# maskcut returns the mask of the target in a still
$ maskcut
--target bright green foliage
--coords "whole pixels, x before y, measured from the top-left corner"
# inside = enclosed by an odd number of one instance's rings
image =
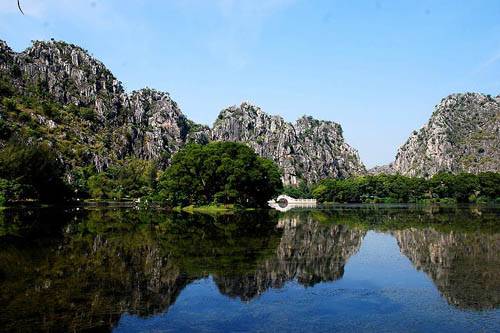
[[[498,173],[490,172],[485,172],[478,175],[479,184],[482,197],[483,196],[490,198],[500,198],[500,176]]]
[[[105,171],[89,176],[89,170],[84,169],[80,169],[81,179],[85,179],[88,175],[87,185],[88,195],[93,198],[100,199],[114,199],[137,198],[150,195],[154,192],[156,185],[156,180],[158,171],[154,162],[131,158],[127,158],[110,167]],[[84,187],[81,191],[85,191]]]
[[[252,149],[242,144],[231,142],[215,142],[205,145],[190,144],[173,156],[172,164],[161,177],[159,185],[161,199],[171,206],[204,205],[215,203],[230,204],[236,204],[247,207],[260,207],[265,206],[268,200],[282,189],[282,184],[277,166],[271,161],[258,157]]]
[[[367,176],[344,179],[327,179],[320,182],[314,187],[312,193],[314,197],[323,202],[348,202],[352,203],[371,202],[396,202],[403,203],[430,200],[451,199],[457,202],[470,202],[495,200],[500,197],[500,174],[489,172],[477,175],[464,173],[458,174],[442,173],[434,175],[431,179],[405,177],[400,175],[385,175]]]
[[[301,181],[297,187],[293,186],[285,186],[282,192],[282,193],[295,198],[312,198],[311,187],[306,183],[307,182]]]
[[[18,200],[29,199],[38,200],[44,202],[53,202],[63,200],[69,196],[68,188],[63,180],[63,167],[53,150],[47,144],[34,144],[30,145],[17,142],[13,142],[6,145],[0,152],[0,191],[5,200]]]

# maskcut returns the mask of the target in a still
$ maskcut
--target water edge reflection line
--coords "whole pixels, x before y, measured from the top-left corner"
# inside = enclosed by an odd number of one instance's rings
[[[22,327],[30,324],[23,321],[28,315],[35,324],[44,322],[47,328],[64,327],[78,329],[93,327],[113,327],[122,313],[126,312],[145,317],[166,312],[177,299],[183,289],[197,279],[212,276],[221,294],[247,302],[256,298],[272,288],[282,288],[289,281],[296,280],[301,286],[312,287],[321,282],[336,281],[343,276],[346,263],[358,251],[366,230],[380,227],[407,216],[407,211],[368,212],[364,211],[342,212],[300,211],[277,215],[271,213],[213,217],[201,215],[162,214],[121,210],[91,210],[74,215],[76,222],[65,226],[61,239],[57,238],[48,243],[16,244],[2,247],[0,252],[2,295],[1,322],[9,327]],[[471,251],[467,250],[465,254],[472,253],[472,262],[483,255],[489,263],[498,261],[498,251]],[[431,239],[417,227],[414,232],[400,221],[402,232],[410,231],[413,235],[410,239]],[[476,243],[498,244],[498,234],[488,235],[478,234]],[[499,303],[478,296],[468,288],[464,288],[473,302],[488,302],[496,309]],[[479,280],[475,281],[491,294],[497,284]],[[477,270],[493,277],[490,264],[477,266]],[[453,232],[434,231],[434,239],[446,239]],[[359,224],[377,215],[383,224]],[[446,256],[436,262],[453,262],[447,259],[455,251],[440,251]],[[419,248],[419,242],[407,242],[402,248]],[[457,232],[470,238],[471,232]],[[444,241],[442,246],[449,247],[451,241]],[[463,242],[460,236],[454,246]],[[440,270],[435,261],[430,263]],[[472,283],[465,278],[464,284]],[[430,242],[431,249],[437,246]]]

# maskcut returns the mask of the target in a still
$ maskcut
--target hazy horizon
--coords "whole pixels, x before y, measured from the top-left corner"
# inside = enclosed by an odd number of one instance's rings
[[[281,116],[292,123],[303,114],[339,123],[343,127],[345,140],[358,151],[367,168],[392,162],[399,146],[403,144],[412,131],[423,126],[441,99],[452,93],[471,92],[499,95],[500,88],[500,2],[494,1],[408,1],[404,4],[385,1],[365,1],[361,4],[337,1],[320,1],[278,0],[260,1],[216,0],[212,1],[176,0],[165,2],[123,1],[51,0],[40,2],[25,0],[20,2],[26,15],[18,12],[16,0],[0,2],[0,36],[18,53],[31,45],[30,40],[62,40],[85,48],[108,67],[128,91],[148,87],[169,92],[186,116],[196,122],[211,125],[222,108],[247,101],[260,107],[269,114]]]

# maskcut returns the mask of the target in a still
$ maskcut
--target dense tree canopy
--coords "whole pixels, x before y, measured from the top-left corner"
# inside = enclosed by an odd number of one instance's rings
[[[486,172],[477,175],[464,173],[458,174],[444,173],[436,174],[431,179],[405,177],[400,175],[385,175],[367,176],[344,179],[327,179],[320,182],[313,187],[312,193],[314,197],[323,202],[346,202],[350,203],[371,202],[415,202],[425,200],[451,199],[458,202],[472,202],[498,200],[500,196],[500,173]]]
[[[290,196],[294,198],[312,198],[311,186],[308,185],[305,181],[301,181],[297,186],[293,186],[289,185],[284,187],[282,193],[283,194]]]
[[[11,142],[0,150],[0,193],[3,202],[7,198],[11,200],[31,199],[46,202],[52,202],[64,200],[70,195],[69,190],[63,179],[63,175],[64,171],[62,165],[53,150],[47,144],[28,144],[17,142]]]
[[[138,198],[152,195],[156,188],[157,170],[156,164],[152,161],[147,161],[134,158],[126,158],[110,166],[104,171],[96,174],[92,169],[84,168],[79,169],[78,184],[82,184],[79,188],[81,192],[95,199],[117,199]]]
[[[159,183],[160,197],[170,205],[203,205],[215,203],[234,204],[249,207],[258,207],[265,206],[268,200],[275,195],[282,189],[282,185],[278,168],[272,161],[258,157],[252,149],[242,144],[231,142],[215,142],[205,145],[190,144],[173,156],[172,164],[163,174]]]

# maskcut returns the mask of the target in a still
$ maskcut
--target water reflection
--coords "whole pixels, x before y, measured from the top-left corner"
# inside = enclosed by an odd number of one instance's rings
[[[393,232],[403,253],[410,259],[416,268],[428,274],[447,301],[451,304],[464,309],[475,309],[480,310],[500,308],[500,238],[498,234],[491,235],[476,233],[458,233],[454,232],[444,233],[429,228],[421,229],[411,228]]]
[[[255,268],[245,272],[240,272],[233,274],[226,272],[222,275],[214,274],[214,280],[222,293],[234,297],[247,301],[264,292],[269,288],[282,288],[286,282],[296,279],[300,285],[312,286],[319,282],[333,281],[343,277],[344,267],[347,261],[360,247],[365,231],[353,229],[342,225],[323,224],[313,219],[308,215],[304,216],[284,216],[279,219],[277,225],[281,233],[280,240],[272,254],[263,260],[257,263]]]
[[[281,288],[289,281],[297,281],[300,285],[311,287],[320,282],[335,281],[343,277],[346,264],[359,249],[367,230],[387,231],[396,238],[402,251],[416,267],[427,273],[449,303],[463,309],[494,309],[499,307],[500,275],[498,217],[496,210],[484,210],[479,213],[471,210],[459,211],[454,210],[364,209],[338,208],[325,211],[318,210],[286,213],[264,212],[218,216],[171,214],[165,212],[103,209],[62,211],[58,210],[6,211],[0,223],[1,246],[0,251],[0,331],[19,330],[34,330],[68,331],[90,329],[111,329],[124,313],[148,316],[168,311],[184,288],[195,280],[211,276],[221,294],[244,301],[251,301],[271,288]],[[456,227],[450,227],[451,220]]]

